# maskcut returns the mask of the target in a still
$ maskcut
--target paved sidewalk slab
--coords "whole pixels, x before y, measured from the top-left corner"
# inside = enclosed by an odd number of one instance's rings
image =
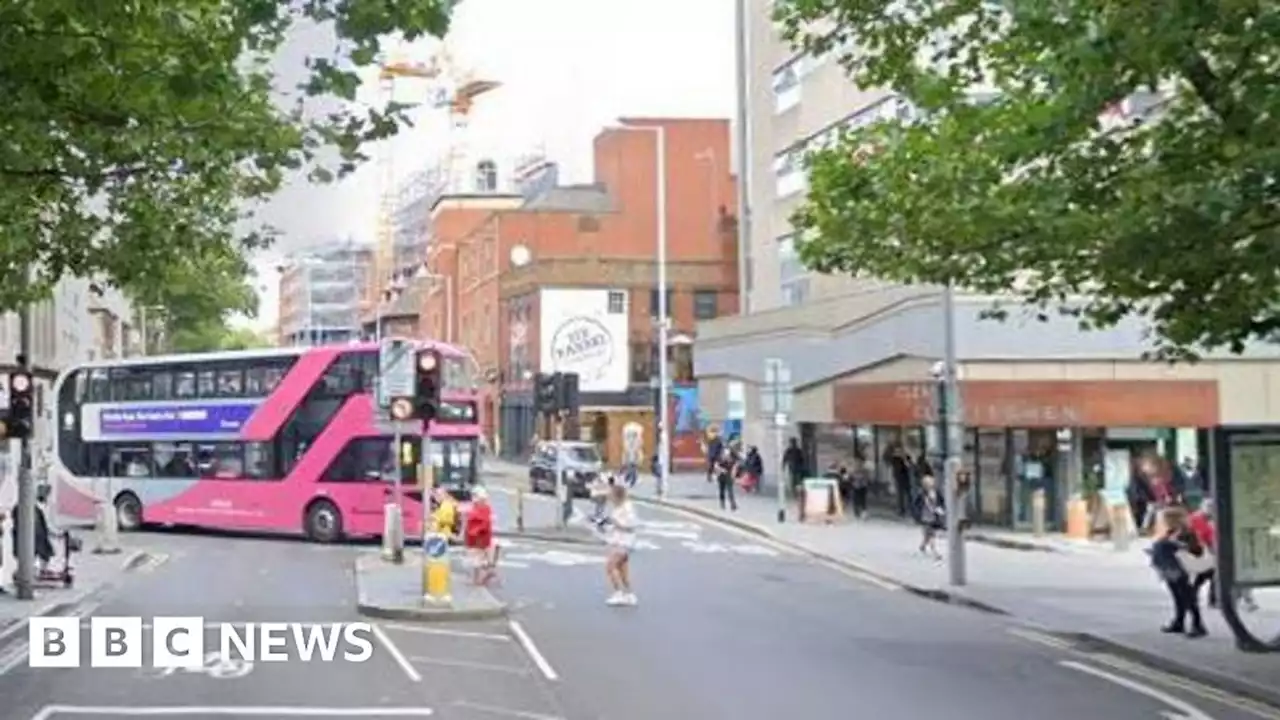
[[[454,560],[453,566],[450,603],[436,604],[424,598],[422,587],[423,559],[420,553],[407,553],[404,562],[399,565],[384,561],[379,553],[364,553],[356,558],[357,609],[360,614],[377,618],[426,622],[472,621],[498,618],[507,615],[507,605],[500,601],[486,588],[473,586],[468,583],[468,573]]]
[[[707,496],[702,478],[676,477],[665,501],[637,494],[637,501],[669,505],[756,533],[804,553],[850,568],[925,597],[1006,614],[1038,629],[1136,659],[1159,668],[1280,705],[1280,654],[1260,655],[1237,651],[1232,635],[1218,612],[1206,611],[1205,619],[1211,636],[1197,640],[1162,634],[1159,629],[1171,615],[1168,593],[1149,568],[1144,542],[1136,541],[1122,553],[1105,544],[1056,548],[1052,551],[1034,552],[975,542],[966,543],[968,585],[958,588],[949,585],[948,565],[919,554],[920,530],[911,524],[875,518],[829,525],[795,523],[794,505],[788,508],[788,523],[776,522],[776,500],[766,496],[739,497],[739,510],[728,513]],[[1260,599],[1264,610],[1246,615],[1246,621],[1265,637],[1280,632],[1280,602]]]

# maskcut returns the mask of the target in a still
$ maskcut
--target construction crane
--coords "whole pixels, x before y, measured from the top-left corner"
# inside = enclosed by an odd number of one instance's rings
[[[450,181],[450,191],[456,191],[455,179],[459,176],[470,153],[468,138],[469,117],[477,98],[499,87],[500,83],[477,78],[473,72],[462,70],[446,44],[425,63],[412,62],[401,56],[383,64],[379,74],[381,95],[387,103],[394,99],[397,81],[403,79],[425,80],[433,83],[427,94],[428,105],[437,109],[447,109],[450,117],[449,135],[446,144],[445,172]],[[374,303],[380,302],[383,287],[394,271],[395,216],[397,200],[394,155],[390,142],[383,142],[378,161],[380,168],[379,206],[373,290],[374,294],[369,300]]]

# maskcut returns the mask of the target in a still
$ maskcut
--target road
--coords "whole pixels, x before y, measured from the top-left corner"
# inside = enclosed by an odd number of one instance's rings
[[[21,665],[0,676],[0,720],[83,720],[147,716],[273,718],[319,716],[431,717],[449,720],[578,720],[839,718],[870,712],[905,720],[951,718],[1076,720],[1081,717],[1207,720],[1280,719],[1279,713],[1104,657],[1077,652],[998,618],[917,598],[811,562],[732,531],[655,509],[642,508],[644,548],[634,560],[639,608],[606,608],[600,553],[594,548],[521,542],[508,548],[500,593],[514,604],[513,621],[429,626],[379,625],[374,654],[363,664],[290,661],[167,674],[153,669],[34,669]],[[167,562],[126,578],[100,605],[82,608],[95,616],[201,615],[209,622],[289,621],[318,623],[354,620],[351,565],[357,548],[317,546],[286,540],[159,534],[138,538],[169,554]],[[494,493],[500,517],[506,515],[507,497]]]

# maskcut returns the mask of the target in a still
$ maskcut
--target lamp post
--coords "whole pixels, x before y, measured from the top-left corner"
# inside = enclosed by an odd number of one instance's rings
[[[663,499],[667,495],[671,451],[670,424],[666,416],[669,405],[670,383],[668,360],[668,335],[670,327],[669,310],[667,301],[668,289],[667,266],[667,222],[666,135],[664,126],[643,126],[623,125],[622,130],[636,132],[652,132],[656,139],[656,193],[655,212],[657,252],[659,367],[659,415],[657,425],[659,434],[658,493]]]

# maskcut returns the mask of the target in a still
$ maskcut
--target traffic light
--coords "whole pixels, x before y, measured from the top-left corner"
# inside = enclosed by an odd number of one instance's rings
[[[441,380],[442,362],[439,353],[431,348],[418,351],[416,362],[416,374],[415,393],[416,417],[421,420],[428,421],[435,418],[440,404],[442,384]]]
[[[33,381],[32,376],[27,370],[18,369],[9,375],[8,384],[8,390],[10,405],[7,420],[4,425],[4,437],[12,439],[26,439],[31,437],[33,433],[33,418],[34,414],[33,393]]]
[[[559,381],[557,391],[559,409],[572,415],[576,415],[579,408],[579,375],[575,373],[558,373]]]
[[[559,373],[552,374],[538,373],[536,380],[535,395],[536,399],[536,408],[539,414],[546,415],[556,414],[559,410],[561,377]]]

